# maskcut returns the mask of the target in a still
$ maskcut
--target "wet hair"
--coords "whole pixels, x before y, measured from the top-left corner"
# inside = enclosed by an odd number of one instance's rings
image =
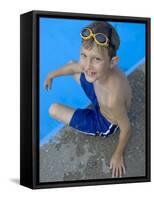
[[[111,60],[112,58],[112,57],[116,56],[116,53],[120,45],[120,39],[118,34],[114,27],[112,25],[105,21],[97,21],[95,22],[94,22],[85,27],[86,28],[90,28],[93,32],[94,33],[102,33],[106,35],[108,37],[109,41],[109,45],[108,47],[103,47],[100,45],[95,43],[95,42],[92,36],[89,40],[83,40],[82,38],[82,46],[87,49],[89,49],[96,45],[99,51],[100,50],[102,53],[104,50],[104,48],[107,48],[108,50],[108,54]]]

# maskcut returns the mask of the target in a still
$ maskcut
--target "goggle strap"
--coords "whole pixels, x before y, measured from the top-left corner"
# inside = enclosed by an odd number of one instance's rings
[[[109,36],[108,37],[109,41],[109,45],[113,48],[115,48],[115,44],[114,46],[111,41],[112,35],[112,28],[110,28],[109,31]]]

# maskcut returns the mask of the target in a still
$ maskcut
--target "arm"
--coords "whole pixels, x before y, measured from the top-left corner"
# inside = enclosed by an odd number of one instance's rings
[[[65,75],[71,75],[75,76],[81,72],[81,67],[79,63],[75,61],[71,61],[62,67],[54,71],[50,72],[47,76],[46,80],[45,81],[45,87],[46,89],[51,88],[51,83],[53,79],[53,78]]]
[[[79,63],[75,61],[71,61],[62,67],[54,71],[49,73],[48,76],[49,77],[53,78],[54,76],[54,78],[59,76],[66,75],[72,75],[78,73],[82,72],[81,71],[81,68]]]
[[[116,148],[112,156],[110,163],[110,167],[112,170],[112,177],[116,177],[120,176],[121,178],[122,174],[122,170],[125,175],[126,172],[123,160],[123,154],[131,132],[130,127],[130,123],[128,118],[127,111],[125,107],[124,103],[123,103],[119,101],[118,103],[113,105],[111,109],[112,111],[112,112],[117,120],[120,130],[119,140]]]

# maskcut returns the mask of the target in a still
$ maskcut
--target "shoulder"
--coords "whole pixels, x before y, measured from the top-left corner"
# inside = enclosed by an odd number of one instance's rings
[[[113,70],[110,77],[109,84],[111,91],[115,94],[119,94],[124,93],[128,90],[129,90],[130,87],[129,82],[127,78],[124,73],[117,68]]]
[[[111,109],[118,108],[119,110],[121,106],[122,109],[123,105],[128,111],[130,108],[132,97],[132,90],[130,86],[129,82],[126,76],[122,74],[122,77],[121,75],[116,77],[114,76],[112,80],[112,82],[110,86],[109,104],[109,105]]]
[[[110,83],[112,84],[116,84],[120,85],[121,83],[126,81],[127,79],[124,73],[117,67],[115,68],[111,71],[110,79]]]

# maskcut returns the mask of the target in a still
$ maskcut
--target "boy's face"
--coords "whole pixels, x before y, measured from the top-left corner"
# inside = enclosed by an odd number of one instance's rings
[[[97,50],[99,49],[95,46],[94,46],[90,49],[85,49],[82,45],[80,52],[80,64],[85,75],[87,81],[92,83],[93,82],[97,80],[101,80],[102,76],[103,78],[113,66],[112,59],[110,60],[107,49],[105,48],[104,47],[103,53]]]

